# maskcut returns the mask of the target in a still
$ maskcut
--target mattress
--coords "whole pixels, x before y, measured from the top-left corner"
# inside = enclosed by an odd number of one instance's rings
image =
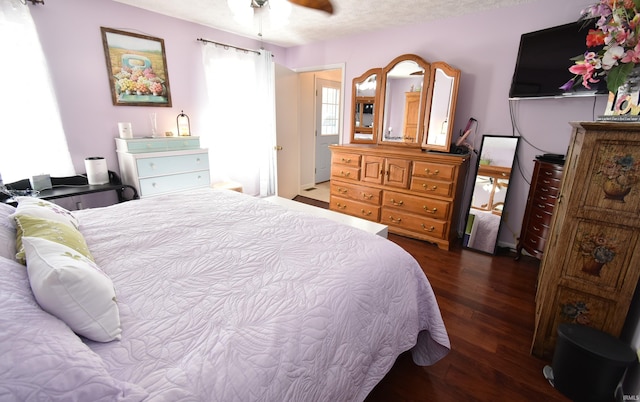
[[[399,354],[410,349],[417,365],[432,365],[447,354],[451,345],[432,289],[417,260],[391,241],[351,227],[228,190],[205,189],[184,193],[142,199],[102,208],[76,211],[81,231],[98,266],[114,281],[122,326],[122,340],[104,343],[84,341],[101,358],[113,378],[140,386],[149,393],[147,401],[361,401],[388,372]]]

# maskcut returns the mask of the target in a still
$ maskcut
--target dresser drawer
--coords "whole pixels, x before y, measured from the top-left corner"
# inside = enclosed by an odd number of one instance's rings
[[[362,156],[358,154],[345,153],[339,152],[334,152],[332,156],[332,163],[354,167],[360,167],[361,160]]]
[[[163,176],[144,178],[140,179],[139,183],[141,197],[195,188],[209,186],[210,182],[209,170],[204,170],[202,171],[185,173]]]
[[[396,209],[429,217],[435,219],[446,219],[449,213],[451,203],[446,201],[432,199],[424,197],[413,196],[401,193],[385,191],[383,195],[383,207],[387,207]]]
[[[337,178],[358,181],[360,178],[360,171],[359,167],[355,167],[342,165],[335,165],[335,164],[331,166],[331,176]]]
[[[142,138],[126,139],[116,138],[116,144],[117,150],[121,152],[138,153],[159,152],[177,150],[188,150],[200,148],[200,144],[199,137],[171,137],[167,138]]]
[[[336,211],[344,213],[376,222],[378,222],[380,215],[380,207],[357,201],[331,195],[330,200],[330,209]]]
[[[545,245],[547,240],[543,237],[539,236],[528,230],[526,238],[523,244],[523,247],[530,249],[536,252],[543,253]]]
[[[354,184],[339,182],[331,182],[330,190],[331,194],[340,197],[368,203],[375,205],[380,205],[382,190],[360,186]]]
[[[411,180],[410,189],[412,191],[429,195],[443,196],[447,197],[451,197],[453,194],[453,182],[440,181],[413,176]]]
[[[207,151],[202,153],[161,157],[141,158],[137,159],[136,163],[139,177],[147,177],[194,171],[205,170],[209,169],[208,155]]]
[[[391,208],[383,207],[381,213],[381,218],[380,222],[389,226],[395,227],[409,231],[415,232],[422,235],[426,235],[440,239],[445,239],[447,225],[446,221],[442,221],[400,211]]]
[[[448,180],[452,181],[454,178],[455,167],[454,166],[430,162],[416,161],[414,164],[413,176],[424,177],[436,179],[441,180]]]

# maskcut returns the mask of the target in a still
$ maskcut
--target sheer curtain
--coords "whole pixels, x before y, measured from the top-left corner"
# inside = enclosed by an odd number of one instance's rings
[[[224,47],[206,42],[202,49],[207,89],[209,101],[204,132],[199,133],[202,145],[209,148],[210,164],[212,181],[235,181],[241,183],[246,194],[266,196],[275,194],[276,183],[275,138],[275,72],[271,52],[261,50],[259,54]]]
[[[1,0],[0,5],[0,52],[3,56],[0,66],[0,85],[2,92],[0,99],[0,109],[3,115],[0,133],[0,173],[5,183],[30,177],[35,174],[47,173],[53,176],[65,176],[75,174],[63,129],[56,98],[41,45],[28,6],[23,4],[18,0]]]

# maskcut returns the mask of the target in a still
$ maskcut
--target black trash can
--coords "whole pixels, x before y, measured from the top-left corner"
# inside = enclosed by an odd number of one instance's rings
[[[613,401],[615,391],[627,368],[637,360],[637,356],[630,346],[611,335],[590,327],[582,325],[562,323],[558,328],[558,336],[552,362],[553,378],[554,387],[566,396],[577,402]]]

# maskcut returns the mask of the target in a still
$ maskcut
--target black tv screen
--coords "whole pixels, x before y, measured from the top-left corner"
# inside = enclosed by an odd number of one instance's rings
[[[519,50],[510,91],[509,98],[554,97],[579,96],[585,96],[608,93],[604,78],[599,82],[590,85],[591,89],[585,88],[580,81],[571,90],[567,91],[559,88],[574,76],[567,69],[575,63],[571,59],[587,51],[586,38],[589,29],[595,29],[595,20],[590,21],[579,21],[533,32],[522,34]],[[601,48],[589,48],[589,50],[598,50]]]

